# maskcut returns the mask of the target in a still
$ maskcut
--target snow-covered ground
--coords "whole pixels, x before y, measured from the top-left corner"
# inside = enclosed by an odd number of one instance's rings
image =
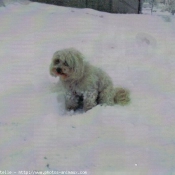
[[[18,175],[22,171],[34,170],[43,172],[47,170],[55,174],[61,171],[87,171],[87,175],[175,175],[175,17],[170,14],[154,14],[130,15],[110,14],[89,9],[82,9],[68,8],[36,3],[29,3],[28,5],[20,4],[13,4],[0,8],[0,171],[6,170]],[[131,104],[127,106],[112,106],[105,107],[97,106],[85,113],[72,113],[64,110],[64,99],[59,80],[49,75],[49,66],[53,53],[57,50],[68,47],[74,47],[80,50],[91,63],[105,70],[111,77],[115,86],[122,86],[128,88],[131,93]]]

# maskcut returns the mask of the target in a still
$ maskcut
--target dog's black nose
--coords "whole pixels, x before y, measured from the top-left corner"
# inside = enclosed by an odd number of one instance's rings
[[[62,69],[60,68],[58,68],[56,69],[57,73],[62,73]]]

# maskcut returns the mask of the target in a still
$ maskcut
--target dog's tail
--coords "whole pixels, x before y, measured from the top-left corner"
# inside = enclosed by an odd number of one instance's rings
[[[115,103],[123,106],[129,104],[130,102],[130,96],[129,98],[130,94],[129,90],[122,88],[118,87],[120,88],[115,88],[115,94],[114,101]]]

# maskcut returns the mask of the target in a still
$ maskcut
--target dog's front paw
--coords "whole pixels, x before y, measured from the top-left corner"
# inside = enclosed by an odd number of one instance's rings
[[[130,101],[129,95],[129,91],[123,88],[116,88],[116,94],[114,100],[116,101],[114,102],[120,105],[127,105]]]

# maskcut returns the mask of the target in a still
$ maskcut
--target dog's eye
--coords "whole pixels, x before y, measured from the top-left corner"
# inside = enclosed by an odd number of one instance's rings
[[[64,65],[64,66],[68,66],[68,64],[65,60]]]
[[[60,63],[60,59],[59,61],[58,59],[54,61],[54,64],[59,64]]]

